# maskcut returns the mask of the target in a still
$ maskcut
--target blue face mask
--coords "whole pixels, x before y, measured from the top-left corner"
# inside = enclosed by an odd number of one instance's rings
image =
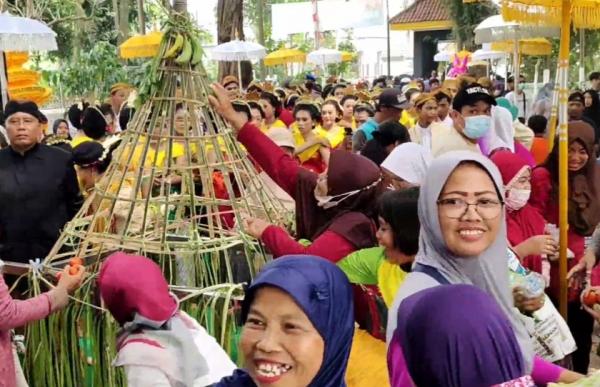
[[[466,117],[465,122],[464,135],[471,139],[475,140],[481,138],[487,134],[491,127],[491,117],[486,115],[478,115],[476,116]]]

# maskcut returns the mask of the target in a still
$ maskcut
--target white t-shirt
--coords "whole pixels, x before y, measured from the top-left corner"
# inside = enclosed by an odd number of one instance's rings
[[[507,93],[505,97],[512,104],[518,108],[518,118],[527,118],[527,111],[529,107],[527,105],[526,96],[524,91],[517,95],[514,91],[510,91],[512,92]]]

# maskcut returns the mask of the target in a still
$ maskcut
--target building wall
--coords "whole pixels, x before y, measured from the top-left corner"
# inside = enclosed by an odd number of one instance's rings
[[[432,60],[437,51],[437,42],[440,40],[448,40],[451,32],[450,30],[441,30],[439,31],[414,31],[414,75],[421,77],[429,77],[431,71],[438,68],[438,64]]]

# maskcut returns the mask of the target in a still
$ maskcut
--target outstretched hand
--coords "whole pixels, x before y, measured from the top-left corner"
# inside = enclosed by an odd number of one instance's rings
[[[209,95],[208,97],[211,104],[218,114],[230,124],[237,132],[247,123],[248,119],[245,113],[235,111],[232,105],[226,90],[223,86],[218,83],[213,83],[210,85],[215,95]]]

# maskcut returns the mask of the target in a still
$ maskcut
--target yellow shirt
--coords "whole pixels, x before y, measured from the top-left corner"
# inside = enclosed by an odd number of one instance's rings
[[[74,148],[79,145],[85,142],[96,141],[91,138],[85,135],[80,135],[82,136],[76,136],[76,137],[72,139],[70,143],[72,148]]]
[[[408,129],[414,127],[416,124],[416,118],[413,117],[407,110],[403,110],[399,122]]]
[[[378,287],[387,307],[390,308],[393,302],[395,296],[400,286],[404,281],[407,275],[407,273],[401,269],[399,265],[390,262],[385,258],[380,264],[377,274],[378,280]]]
[[[337,125],[334,125],[330,130],[326,130],[322,128],[320,129],[325,133],[325,137],[329,140],[332,148],[335,148],[342,143],[345,137],[345,133],[344,128],[341,127]]]
[[[276,119],[271,125],[267,125],[263,120],[263,122],[260,129],[264,133],[273,128],[287,128],[287,126],[280,119]]]
[[[321,146],[320,144],[316,144],[297,155],[297,156],[301,163],[303,163],[314,157],[319,150]],[[306,142],[304,138],[299,130],[296,125],[292,130],[294,141],[297,147],[301,146]],[[312,132],[319,137],[327,137],[327,132],[323,130],[319,125]]]

